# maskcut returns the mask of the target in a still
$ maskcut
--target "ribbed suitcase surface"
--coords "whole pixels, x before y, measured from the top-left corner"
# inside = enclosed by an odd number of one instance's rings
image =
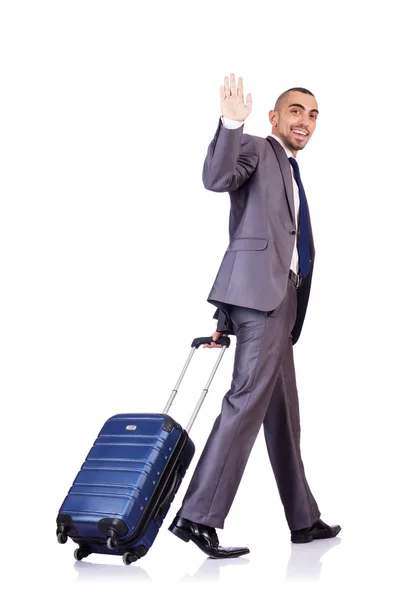
[[[194,453],[194,445],[180,425],[167,415],[143,413],[118,414],[106,421],[80,470],[59,511],[58,523],[67,524],[73,540],[80,543],[85,541],[95,547],[95,552],[123,554],[126,547],[144,546],[148,550],[153,542]],[[127,526],[118,539],[118,549],[110,548],[105,544],[111,519],[118,519]],[[158,509],[162,498],[174,482],[173,495],[159,513]],[[148,530],[140,538],[139,530],[143,528]],[[175,485],[175,472],[179,477]]]

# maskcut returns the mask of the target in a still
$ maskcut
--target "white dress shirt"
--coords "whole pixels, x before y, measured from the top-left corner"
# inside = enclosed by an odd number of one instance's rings
[[[295,210],[295,219],[296,225],[298,222],[299,202],[299,190],[296,182],[294,176],[292,165],[290,165],[293,185],[294,206]],[[297,246],[297,233],[295,237],[293,253],[291,263],[291,268],[297,275],[299,268],[299,258]],[[228,129],[236,129],[242,126],[244,122],[237,121],[226,118],[222,116],[221,118],[224,127]],[[276,135],[270,134],[272,137],[278,141],[285,151],[288,158],[293,156],[292,153]]]

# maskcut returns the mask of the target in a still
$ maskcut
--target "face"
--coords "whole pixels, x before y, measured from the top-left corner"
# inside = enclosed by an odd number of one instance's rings
[[[305,147],[314,132],[318,115],[318,106],[314,97],[304,93],[295,91],[288,93],[277,110],[270,111],[269,118],[272,125],[272,133],[278,136],[291,151],[294,156]]]

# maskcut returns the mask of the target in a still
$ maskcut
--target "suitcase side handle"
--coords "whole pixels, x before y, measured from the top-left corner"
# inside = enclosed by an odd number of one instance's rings
[[[159,505],[155,514],[152,520],[156,520],[161,517],[162,517],[164,513],[167,508],[167,505],[171,503],[182,481],[182,477],[177,470],[174,474],[170,487],[164,496],[160,501]]]
[[[226,350],[230,345],[230,338],[225,336],[221,336],[218,341],[222,346],[221,350],[213,369],[197,403],[190,419],[185,429],[188,434],[196,418],[216,372]],[[203,344],[210,343],[213,341],[212,337],[202,337],[200,338],[195,338],[191,345],[192,348],[186,362],[164,409],[162,414],[167,414],[172,404],[177,392],[195,351]]]

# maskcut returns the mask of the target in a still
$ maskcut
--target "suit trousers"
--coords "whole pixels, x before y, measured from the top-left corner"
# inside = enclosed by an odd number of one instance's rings
[[[274,311],[266,312],[231,305],[227,311],[237,337],[231,387],[224,397],[220,413],[215,422],[196,467],[179,511],[178,515],[198,523],[222,529],[234,499],[250,454],[259,431],[263,427],[269,456],[290,531],[311,526],[320,516],[317,504],[308,486],[300,453],[300,422],[291,333],[295,322],[297,311],[297,290],[292,281],[288,279],[287,291],[281,303]]]

